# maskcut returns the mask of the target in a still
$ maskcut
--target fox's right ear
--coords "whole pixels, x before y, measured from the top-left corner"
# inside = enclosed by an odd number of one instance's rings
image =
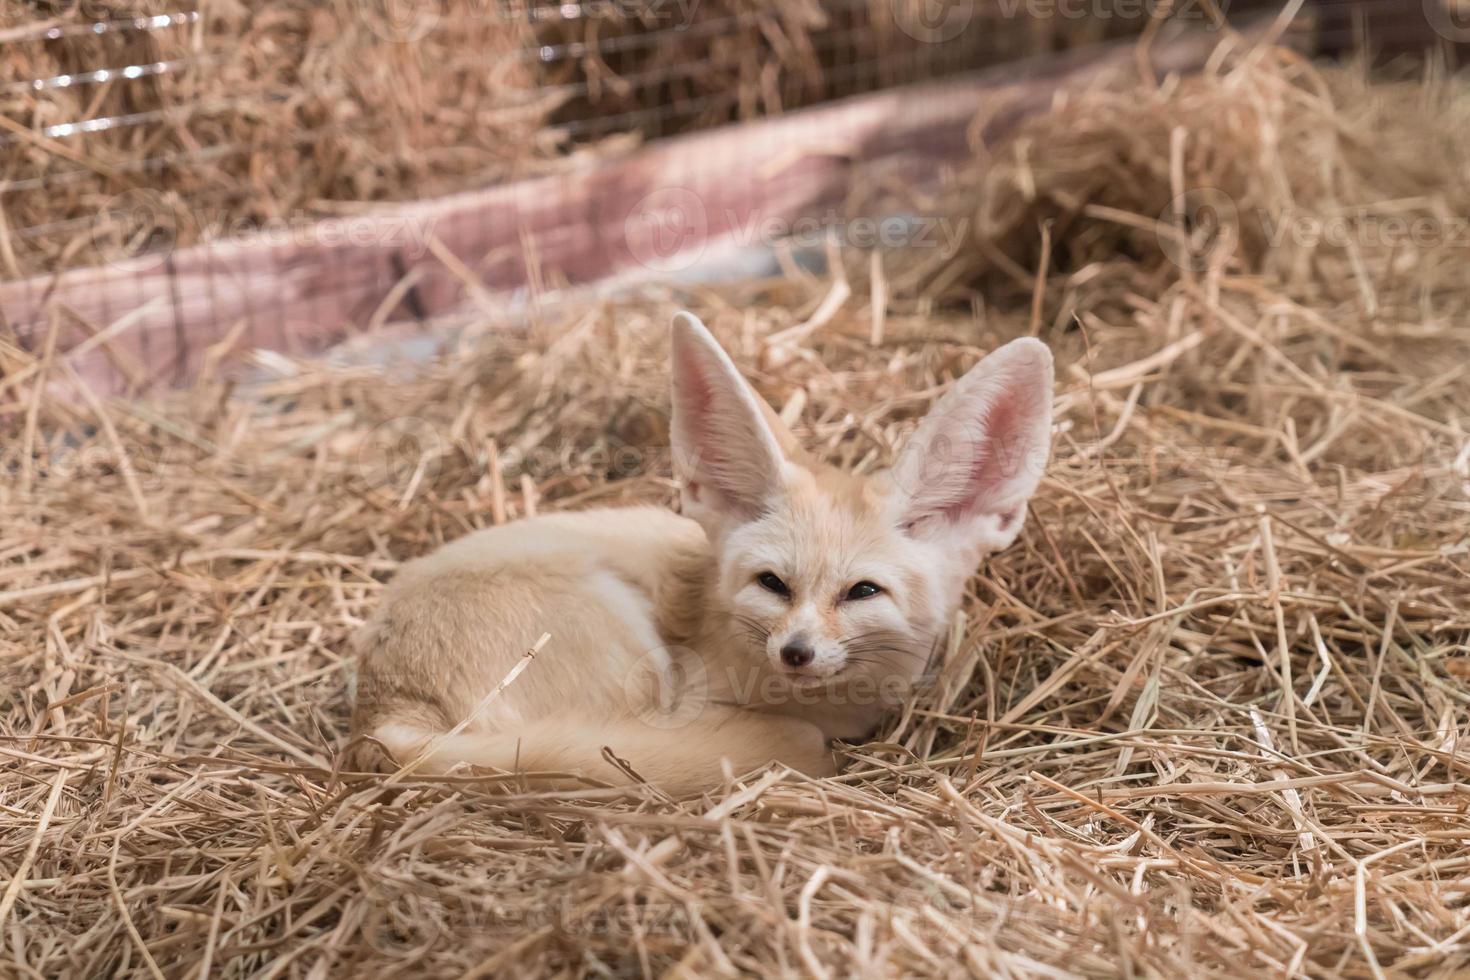
[[[742,521],[758,516],[781,486],[781,469],[786,461],[779,440],[755,395],[708,329],[695,316],[682,311],[674,316],[671,340],[672,401],[671,436],[675,477],[681,485],[684,512],[702,524],[713,537],[731,519]]]
[[[921,422],[892,471],[897,490],[892,501],[894,521],[908,534],[983,553],[1006,547],[1018,536],[1029,499],[1038,486],[1049,455],[1054,363],[1049,349],[1037,339],[1021,338],[994,351],[954,384]]]

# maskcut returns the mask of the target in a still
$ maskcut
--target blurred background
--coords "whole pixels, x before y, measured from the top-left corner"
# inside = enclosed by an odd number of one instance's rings
[[[770,273],[782,248],[810,266],[824,263],[824,238],[857,218],[888,223],[849,244],[863,252],[914,237],[951,171],[975,167],[984,150],[1063,93],[1142,71],[1160,78],[1202,68],[1221,39],[1274,40],[1306,55],[1402,66],[1413,59],[1456,65],[1470,22],[1457,0],[806,0],[594,0],[554,3],[471,0],[315,0],[309,2],[35,0],[7,4],[0,16],[7,77],[0,85],[0,309],[21,346],[34,350],[60,308],[64,341],[129,318],[111,345],[135,355],[151,383],[180,384],[195,374],[209,345],[238,328],[240,346],[305,354],[388,322],[427,322],[477,304],[507,313],[568,287],[617,287],[642,276],[698,281]],[[105,390],[119,390],[115,367],[96,351],[80,368]]]

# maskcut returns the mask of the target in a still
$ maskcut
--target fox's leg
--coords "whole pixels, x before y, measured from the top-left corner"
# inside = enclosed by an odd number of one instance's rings
[[[627,764],[640,778],[673,795],[693,795],[716,788],[725,781],[725,763],[737,777],[774,761],[814,777],[836,774],[835,762],[819,729],[803,720],[711,705],[686,724],[665,729],[633,717],[593,724],[583,720],[541,720],[513,733],[465,733],[440,737],[422,727],[395,721],[384,722],[372,733],[402,766],[424,755],[416,771],[442,773],[459,764],[530,773],[552,773],[585,777],[617,785],[629,785],[635,780],[604,757],[604,747]]]

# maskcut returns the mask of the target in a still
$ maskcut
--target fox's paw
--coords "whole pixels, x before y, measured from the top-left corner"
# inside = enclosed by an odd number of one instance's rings
[[[782,747],[774,760],[790,768],[809,776],[820,778],[836,775],[838,770],[835,752],[829,747],[821,730],[817,726],[799,719],[781,719],[781,737]]]

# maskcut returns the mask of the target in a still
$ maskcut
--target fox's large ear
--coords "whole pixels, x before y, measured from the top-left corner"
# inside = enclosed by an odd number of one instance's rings
[[[713,536],[729,519],[748,520],[758,515],[781,486],[781,469],[785,461],[780,437],[770,421],[772,414],[741,376],[732,361],[703,324],[691,314],[682,311],[674,317],[671,341],[672,400],[671,437],[675,477],[680,483],[685,513],[702,523]]]
[[[900,456],[893,473],[892,517],[907,534],[988,552],[1009,546],[1020,532],[1028,502],[1039,483],[1049,455],[1054,362],[1048,348],[1036,339],[1022,338],[1002,346],[965,374],[925,417]]]

